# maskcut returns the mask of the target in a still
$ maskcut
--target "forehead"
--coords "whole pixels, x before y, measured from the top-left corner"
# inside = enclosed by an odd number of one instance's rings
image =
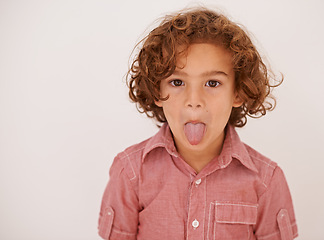
[[[179,49],[179,53],[176,60],[176,71],[183,71],[185,70],[190,72],[211,71],[215,71],[219,70],[230,73],[233,69],[232,54],[227,50],[223,47],[219,45],[207,43],[196,43],[190,45],[186,48]]]

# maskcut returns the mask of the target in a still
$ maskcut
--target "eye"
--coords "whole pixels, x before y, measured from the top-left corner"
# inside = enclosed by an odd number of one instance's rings
[[[177,86],[182,86],[184,84],[182,80],[176,79],[171,81],[170,82],[172,86],[174,86],[179,87]]]
[[[220,83],[218,81],[214,80],[209,80],[206,84],[206,86],[214,88],[218,86]]]

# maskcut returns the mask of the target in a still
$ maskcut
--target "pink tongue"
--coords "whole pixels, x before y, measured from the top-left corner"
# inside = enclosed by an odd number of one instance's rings
[[[184,130],[185,134],[188,140],[191,145],[197,145],[202,139],[204,135],[205,131],[205,124],[201,123],[187,123],[186,125],[185,123]]]

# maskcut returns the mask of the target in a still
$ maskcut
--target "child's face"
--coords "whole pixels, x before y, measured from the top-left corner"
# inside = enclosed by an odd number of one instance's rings
[[[166,101],[157,101],[156,104],[162,108],[173,135],[178,152],[183,155],[184,151],[189,152],[205,152],[218,154],[223,142],[224,138],[224,129],[229,119],[231,113],[232,107],[239,107],[242,103],[235,93],[235,79],[231,54],[221,47],[213,44],[199,43],[190,46],[186,55],[178,59],[176,71],[169,77],[161,81],[161,97],[170,96]]]

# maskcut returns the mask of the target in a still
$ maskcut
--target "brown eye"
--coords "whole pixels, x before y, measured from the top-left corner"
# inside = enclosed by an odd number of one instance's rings
[[[218,86],[220,83],[218,81],[214,80],[209,80],[206,84],[206,86],[210,87],[214,87],[213,88]]]
[[[170,83],[174,86],[182,86],[183,85],[183,81],[178,79],[174,79],[176,80],[172,80]]]

